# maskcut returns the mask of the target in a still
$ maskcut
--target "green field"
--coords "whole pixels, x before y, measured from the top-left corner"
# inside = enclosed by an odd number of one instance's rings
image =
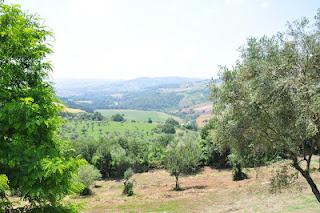
[[[133,110],[118,110],[114,109],[108,110],[103,109],[95,111],[102,113],[102,115],[108,118],[109,118],[113,115],[119,113],[119,114],[123,114],[125,119],[129,121],[133,120],[141,122],[145,122],[150,118],[151,118],[153,122],[161,123],[162,122],[169,118],[174,118],[180,122],[184,121],[182,119],[175,116],[170,115],[162,112],[153,111]]]
[[[153,131],[157,125],[153,123],[152,124],[145,122],[134,122],[128,121],[124,122],[102,121],[103,122],[91,121],[67,121],[63,126],[60,133],[64,138],[73,139],[82,138],[80,137],[89,138],[93,138],[98,139],[106,136],[111,133],[120,134],[138,134],[142,137],[152,137],[156,134]]]

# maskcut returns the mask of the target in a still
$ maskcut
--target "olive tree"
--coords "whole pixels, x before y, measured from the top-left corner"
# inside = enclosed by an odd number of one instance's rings
[[[186,175],[194,173],[198,171],[199,167],[199,163],[202,158],[201,148],[197,139],[191,135],[187,135],[178,139],[170,144],[167,149],[165,162],[165,166],[166,170],[170,172],[171,175],[175,177],[176,181],[174,190],[180,190],[179,177],[182,175]]]
[[[222,145],[229,145],[232,151],[243,159],[251,155],[260,156],[254,153],[273,152],[278,152],[284,157],[291,160],[292,166],[305,178],[316,198],[320,203],[320,194],[318,188],[310,174],[310,164],[313,155],[319,152],[320,143],[320,24],[320,9],[313,24],[305,18],[288,25],[288,30],[271,37],[249,38],[247,44],[241,48],[241,58],[231,70],[222,66],[222,85],[218,86],[213,85],[212,90],[214,105],[215,116],[213,120],[214,126],[211,133],[213,140]]]
[[[45,27],[37,16],[23,12],[19,5],[7,5],[0,2],[0,102],[0,172],[8,177],[9,188],[18,192],[21,197],[28,200],[31,204],[48,203],[54,204],[74,189],[74,174],[80,162],[70,156],[68,150],[65,150],[64,143],[58,137],[57,133],[60,123],[59,112],[60,108],[53,89],[48,78],[49,73],[52,69],[51,65],[46,59],[48,54],[52,52],[50,44],[52,33]]]
[[[90,164],[86,164],[79,167],[78,176],[78,181],[83,184],[83,190],[79,193],[82,195],[90,195],[93,193],[91,189],[91,188],[95,183],[95,181],[100,179],[102,176],[98,169],[94,167],[94,166]]]

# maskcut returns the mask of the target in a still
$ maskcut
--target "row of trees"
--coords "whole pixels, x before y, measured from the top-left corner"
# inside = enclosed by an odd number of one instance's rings
[[[103,121],[105,119],[103,115],[99,112],[95,112],[89,113],[85,112],[77,113],[64,112],[60,112],[60,115],[64,118],[68,120],[72,120],[89,121],[87,120],[94,121]]]
[[[126,176],[127,170],[138,172],[148,171],[149,169],[164,168],[168,170],[176,179],[176,183],[175,190],[180,190],[179,179],[180,175],[189,175],[198,172],[200,168],[202,157],[202,151],[199,138],[196,134],[192,134],[188,133],[180,136],[164,135],[152,140],[137,138],[133,135],[129,136],[120,136],[105,138],[99,141],[77,141],[73,143],[76,151],[76,155],[81,156],[98,169],[102,175],[102,178],[126,178],[125,187],[130,187],[131,191],[133,184]],[[83,183],[87,186],[91,183],[92,177],[97,177],[95,170],[87,166],[80,169],[82,180],[89,179]],[[86,187],[84,194],[90,194],[90,189]]]

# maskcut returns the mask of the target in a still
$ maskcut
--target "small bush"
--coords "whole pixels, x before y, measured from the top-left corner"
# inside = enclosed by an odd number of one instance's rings
[[[232,166],[232,178],[234,181],[238,181],[243,180],[248,178],[248,177],[242,170],[242,160],[239,154],[233,153],[229,154],[228,157],[229,162]]]
[[[10,203],[7,197],[6,192],[7,191],[9,190],[8,181],[8,179],[6,175],[0,174],[0,211],[1,213],[1,208],[3,208],[10,207]]]
[[[238,181],[243,180],[248,178],[247,174],[245,174],[242,170],[241,166],[239,163],[237,164],[233,167],[232,174],[233,176],[232,177],[234,181]]]
[[[273,193],[281,193],[283,189],[289,188],[292,185],[297,183],[298,177],[298,173],[295,171],[291,171],[289,167],[289,165],[285,164],[283,165],[281,165],[281,167],[275,171],[272,178],[271,177],[270,186],[270,192]]]
[[[123,115],[119,114],[116,114],[111,116],[111,120],[117,122],[123,122],[124,120],[124,119]]]
[[[128,196],[132,196],[134,194],[133,189],[133,181],[129,181],[131,180],[127,181],[124,185],[123,195],[124,194],[126,194]]]
[[[77,213],[80,211],[81,207],[75,204],[61,205],[63,204],[58,204],[56,205],[47,205],[39,207],[32,208],[27,210],[26,212],[31,213]],[[25,212],[24,208],[23,210],[22,208],[21,211],[18,209],[17,213],[18,212]]]
[[[92,191],[90,187],[94,185],[95,181],[101,178],[101,175],[99,171],[93,166],[88,164],[83,166],[82,166],[79,168],[78,177],[79,182],[83,184],[84,188],[80,194],[83,195],[91,195],[92,193]]]
[[[188,124],[182,125],[187,129],[197,131],[198,129],[197,125],[195,121],[191,121],[191,122],[186,123]]]
[[[165,122],[165,124],[176,126],[179,126],[180,125],[179,122],[172,118],[168,118]]]
[[[106,178],[110,176],[110,172],[112,169],[112,157],[111,153],[110,148],[105,145],[100,145],[93,157],[92,160],[93,165],[98,169],[102,175],[102,178]]]
[[[124,175],[124,179],[125,179],[124,183],[124,187],[123,194],[127,195],[128,196],[132,196],[134,194],[133,189],[134,184],[134,180],[129,179],[133,176],[134,173],[132,169],[130,168],[129,168],[125,171]]]
[[[169,134],[174,134],[176,133],[175,126],[171,124],[167,124],[167,123],[163,125],[159,128],[162,133]]]

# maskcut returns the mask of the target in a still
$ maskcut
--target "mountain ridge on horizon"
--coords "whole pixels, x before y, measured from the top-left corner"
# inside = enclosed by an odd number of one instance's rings
[[[53,80],[53,84],[57,92],[58,96],[65,96],[61,94],[63,90],[95,90],[99,88],[100,90],[114,92],[118,92],[137,91],[152,87],[171,86],[175,85],[176,86],[183,84],[189,83],[206,81],[210,81],[210,79],[200,78],[195,78],[172,76],[168,76],[166,77],[142,77],[126,80],[119,80],[97,79],[88,79],[66,78],[58,78]]]
[[[180,77],[143,77],[134,79],[119,81],[110,81],[102,79],[96,80],[89,80],[83,79],[79,80],[65,79],[56,81],[55,88],[57,96],[61,98],[64,102],[73,107],[91,111],[97,109],[125,109],[123,108],[132,109],[157,110],[162,110],[177,109],[204,102],[208,100],[209,92],[209,83],[214,79],[207,79]]]

